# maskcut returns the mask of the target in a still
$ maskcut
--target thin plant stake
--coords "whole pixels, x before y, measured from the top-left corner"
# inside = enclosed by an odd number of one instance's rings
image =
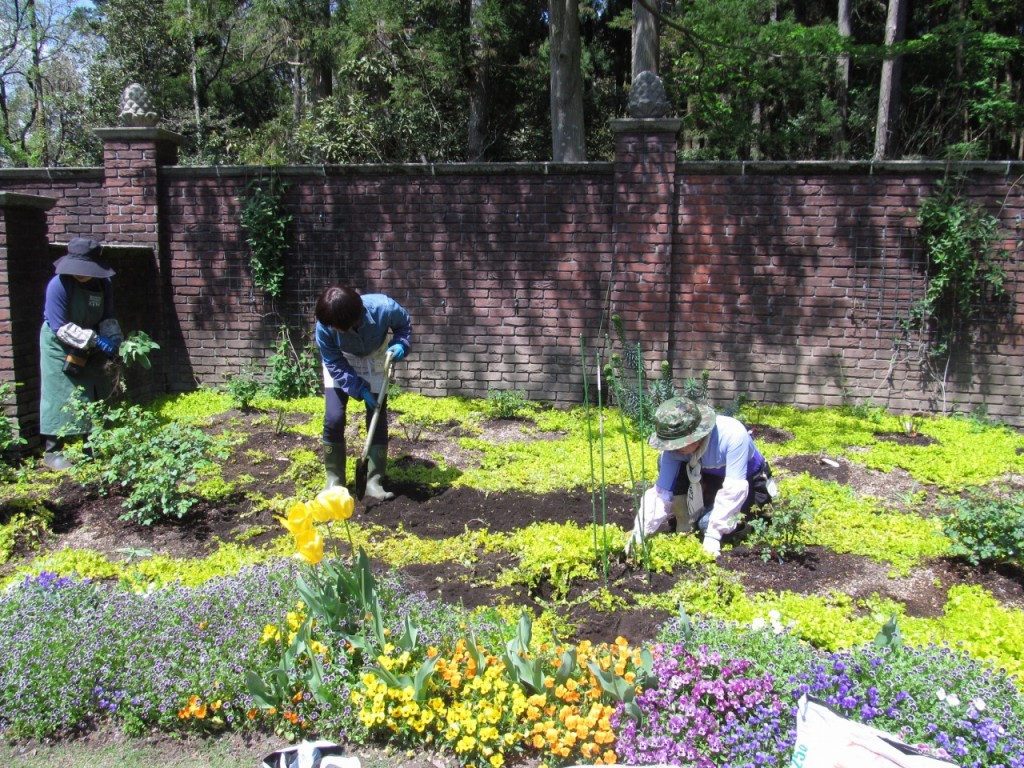
[[[601,362],[599,353],[595,353],[597,381],[599,440],[601,475],[601,484],[602,536],[602,565],[605,579],[607,583],[608,565],[608,541],[606,506],[607,502],[606,495],[604,436],[604,426],[601,384]]]
[[[588,380],[586,373],[586,359],[585,346],[583,334],[579,334],[581,363],[583,373],[584,401],[587,425],[588,443],[590,466],[591,494],[593,545],[596,554],[598,548],[597,537],[596,480],[595,475],[593,451],[593,434],[590,407]]]

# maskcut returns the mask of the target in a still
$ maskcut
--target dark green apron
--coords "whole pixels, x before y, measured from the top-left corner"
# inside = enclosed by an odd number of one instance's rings
[[[104,370],[105,356],[97,350],[91,350],[87,364],[79,374],[72,376],[62,373],[67,351],[44,320],[40,333],[40,361],[41,381],[40,434],[55,436],[61,434],[83,434],[89,431],[88,421],[82,419],[76,420],[61,410],[69,400],[76,397],[83,402],[91,402],[108,397],[112,389],[110,378]],[[68,321],[83,328],[95,330],[104,315],[104,292],[101,284],[98,290],[91,290],[87,285],[71,279]]]

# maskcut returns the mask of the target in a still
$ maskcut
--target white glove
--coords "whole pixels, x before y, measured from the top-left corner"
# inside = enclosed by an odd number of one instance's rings
[[[672,516],[673,496],[671,492],[661,491],[654,486],[646,491],[641,500],[640,507],[635,519],[632,535],[626,546],[627,556],[633,546],[642,546],[643,541],[658,530]]]
[[[89,350],[94,347],[96,343],[97,335],[94,331],[83,328],[74,323],[69,322],[60,327],[57,331],[56,334],[60,342],[67,346],[83,351]]]
[[[721,554],[721,542],[720,538],[709,531],[705,536],[703,542],[703,548],[706,553],[716,558]]]

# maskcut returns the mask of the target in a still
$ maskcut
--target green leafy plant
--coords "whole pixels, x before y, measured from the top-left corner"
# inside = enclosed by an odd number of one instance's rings
[[[962,557],[975,566],[985,563],[1012,562],[1024,566],[1024,494],[1018,493],[1001,498],[989,492],[972,488],[962,497],[944,501],[944,506],[951,512],[943,521],[944,531],[951,541],[951,554]]]
[[[749,539],[751,546],[760,547],[762,560],[766,562],[772,559],[782,562],[789,556],[803,554],[809,539],[809,527],[813,514],[812,509],[798,498],[771,505],[765,516],[753,518],[750,522],[752,533]]]
[[[5,459],[12,450],[22,445],[26,442],[17,432],[17,425],[15,421],[0,411],[0,476],[6,476],[9,472],[10,468]],[[0,408],[6,405],[14,395],[14,384],[5,381],[0,383]]]
[[[4,505],[4,514],[6,518],[0,526],[0,564],[6,563],[17,549],[25,551],[36,550],[49,529],[54,515],[40,500],[26,496],[22,496],[11,500]]]
[[[110,408],[103,403],[78,405],[87,414],[92,426],[87,442],[89,453],[83,453],[72,472],[79,481],[98,485],[105,493],[120,485],[126,494],[122,518],[146,525],[168,518],[182,518],[198,499],[192,491],[199,470],[210,463],[217,452],[213,439],[201,430],[178,423],[161,424],[157,416],[137,405]]]
[[[513,419],[521,416],[528,407],[528,402],[524,391],[520,389],[505,390],[489,389],[486,402],[488,412],[492,418],[501,419]]]
[[[508,641],[501,657],[505,664],[505,671],[511,680],[532,693],[544,693],[546,674],[544,660],[539,657],[529,655],[532,635],[532,620],[527,612],[523,612],[517,625],[515,637]],[[569,649],[563,652],[560,665],[554,676],[555,685],[563,685],[572,675],[576,668],[576,649]]]
[[[260,372],[258,367],[252,363],[248,363],[237,373],[227,373],[225,387],[232,400],[233,406],[243,411],[251,411],[252,405],[260,392],[261,386],[259,379]]]
[[[638,723],[643,721],[643,714],[635,701],[638,689],[656,688],[659,683],[653,669],[654,663],[653,656],[648,648],[640,650],[640,664],[636,671],[634,680],[629,681],[611,669],[604,669],[597,663],[590,661],[586,664],[597,680],[603,692],[611,699],[622,704],[624,713]]]
[[[136,331],[128,334],[119,348],[119,354],[128,367],[138,365],[147,370],[151,369],[152,365],[150,354],[161,346],[143,331]]]
[[[662,361],[659,366],[660,378],[649,377],[641,345],[628,339],[621,316],[612,315],[612,325],[615,332],[619,351],[612,353],[604,371],[612,397],[628,420],[642,433],[652,423],[655,412],[659,404],[680,394],[673,382],[672,370],[668,361]],[[706,398],[706,378],[704,378],[704,394]]]
[[[293,218],[284,205],[285,184],[275,175],[254,180],[248,187],[248,194],[243,203],[241,215],[241,224],[246,233],[246,241],[250,249],[254,285],[274,298],[281,297],[285,272],[285,257],[288,246],[287,237],[289,225]]]
[[[290,330],[287,326],[282,326],[274,352],[267,359],[268,379],[266,385],[266,393],[272,398],[288,400],[303,397],[319,395],[322,388],[322,380],[319,354],[314,345],[308,343],[300,349],[293,342]]]
[[[916,304],[911,314],[910,325],[928,329],[932,334],[931,357],[942,357],[949,353],[952,345],[969,331],[973,323],[994,308],[1006,303],[1008,296],[1005,286],[1006,274],[1002,264],[1006,255],[993,246],[999,237],[1000,225],[998,219],[980,207],[963,198],[955,187],[945,180],[937,185],[936,193],[924,200],[919,215],[921,240],[928,258],[927,271],[928,281],[924,296]]]

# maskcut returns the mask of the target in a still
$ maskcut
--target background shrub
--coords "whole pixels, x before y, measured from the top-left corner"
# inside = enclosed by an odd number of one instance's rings
[[[1005,498],[995,496],[977,489],[972,489],[964,496],[944,503],[952,512],[944,522],[944,531],[952,542],[951,553],[964,558],[973,565],[1009,561],[1020,565],[1024,564],[1024,494],[1019,493]]]

